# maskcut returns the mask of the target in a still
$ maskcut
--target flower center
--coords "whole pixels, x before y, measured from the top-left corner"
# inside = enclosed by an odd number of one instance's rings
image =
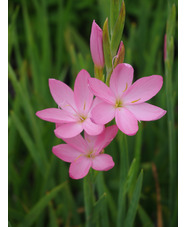
[[[90,150],[86,155],[86,157],[90,158],[94,158],[95,157],[94,152],[94,150]]]
[[[116,100],[115,107],[116,108],[123,107],[123,104],[121,100]]]
[[[86,120],[87,116],[82,115],[78,115],[80,122],[84,122]]]

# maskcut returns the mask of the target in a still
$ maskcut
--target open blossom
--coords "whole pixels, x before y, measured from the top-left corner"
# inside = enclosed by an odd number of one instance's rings
[[[69,174],[72,179],[78,179],[82,178],[87,175],[91,167],[96,170],[101,171],[107,171],[113,168],[114,164],[113,160],[111,156],[102,152],[105,147],[113,140],[117,133],[118,129],[116,125],[107,127],[101,134],[95,136],[91,136],[84,132],[85,139],[80,135],[73,138],[63,139],[67,144],[62,144],[54,146],[52,150],[55,155],[59,158],[66,162],[70,162]]]
[[[90,38],[90,48],[93,61],[96,66],[96,67],[101,68],[105,67],[104,66],[104,62],[103,45],[103,38],[102,29],[96,24],[95,19],[92,24],[92,26]]]
[[[76,136],[84,130],[91,135],[97,135],[103,131],[104,127],[103,125],[98,125],[92,122],[90,118],[90,114],[91,110],[99,99],[93,99],[93,95],[88,87],[88,80],[90,77],[89,73],[85,70],[81,70],[77,76],[74,87],[74,93],[71,88],[64,83],[60,81],[53,79],[49,79],[49,83],[50,91],[54,100],[58,105],[59,108],[50,108],[39,111],[36,114],[38,117],[44,120],[55,123],[58,125],[54,131],[56,136],[60,138],[68,138]]]
[[[165,115],[166,111],[156,106],[155,106],[145,102],[150,99],[158,93],[162,86],[163,82],[163,78],[158,75],[154,75],[146,77],[141,78],[132,84],[134,71],[131,65],[123,63],[117,65],[112,74],[110,80],[110,87],[101,81],[95,78],[89,78],[89,84],[91,89],[94,95],[103,101],[98,104],[92,109],[92,118],[95,123],[101,124],[105,124],[112,120],[115,116],[115,120],[118,127],[122,132],[128,135],[135,135],[138,130],[138,121],[149,121],[156,120],[160,118]]]

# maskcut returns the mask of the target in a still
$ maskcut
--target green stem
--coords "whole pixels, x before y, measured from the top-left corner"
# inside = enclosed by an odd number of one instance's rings
[[[91,227],[95,226],[93,222],[93,218],[92,220],[93,214],[93,210],[94,198],[93,189],[92,178],[92,174],[90,170],[89,173],[86,177],[85,177],[83,181],[84,193],[84,198],[85,210],[86,226],[87,227]]]
[[[101,213],[100,211],[101,217],[101,226],[109,226],[109,219],[108,214],[107,203],[106,203],[107,201],[106,200],[102,202]],[[98,176],[97,177],[97,186],[98,190],[99,198],[105,193],[105,186],[103,172],[99,172]]]
[[[119,138],[120,154],[120,178],[119,189],[118,206],[117,226],[118,227],[122,227],[126,211],[126,194],[123,198],[123,190],[124,186],[127,176],[129,164],[128,155],[128,151],[127,136],[124,134],[120,132]]]
[[[176,224],[176,217],[173,221],[172,217],[177,215],[174,214],[177,214],[176,203],[175,205],[177,194],[177,152],[175,144],[176,144],[175,130],[174,121],[174,104],[173,99],[174,101],[173,95],[174,91],[173,90],[173,82],[172,77],[174,58],[174,35],[175,31],[176,15],[176,8],[174,4],[170,5],[169,6],[168,13],[167,28],[166,32],[167,36],[166,43],[166,48],[165,69],[165,81],[166,87],[167,109],[168,128],[169,150],[169,195],[170,219],[170,226],[175,226]]]
[[[103,68],[100,68],[95,65],[94,66],[94,74],[95,78],[96,78],[104,82]]]

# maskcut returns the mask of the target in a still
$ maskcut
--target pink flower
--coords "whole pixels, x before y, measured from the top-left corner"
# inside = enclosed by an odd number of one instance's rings
[[[103,68],[104,66],[104,62],[103,45],[103,38],[102,29],[95,23],[95,19],[92,24],[92,26],[90,38],[90,48],[93,61],[95,65],[99,68]]]
[[[138,130],[138,121],[149,121],[156,120],[160,118],[165,115],[166,111],[156,106],[144,102],[150,99],[158,93],[162,86],[163,82],[163,78],[158,75],[154,75],[147,77],[140,78],[136,82],[132,84],[133,76],[134,71],[131,65],[123,63],[117,65],[112,74],[110,80],[110,87],[109,87],[101,81],[95,78],[89,78],[89,84],[91,89],[94,95],[103,101],[98,104],[92,109],[92,118],[95,123],[101,124],[105,124],[112,120],[115,116],[115,120],[118,127],[122,132],[128,135],[135,135]]]
[[[67,144],[61,144],[53,147],[52,151],[57,157],[66,162],[70,162],[69,174],[72,179],[78,179],[82,178],[87,175],[91,167],[96,170],[101,171],[106,171],[111,169],[114,165],[113,159],[110,155],[102,153],[103,149],[113,140],[116,135],[118,130],[117,126],[113,125],[108,127],[100,134],[96,136],[91,136],[84,132],[85,139],[80,135],[73,138],[63,139]]]
[[[50,91],[53,97],[59,108],[50,108],[39,111],[35,114],[41,119],[52,122],[57,123],[58,127],[54,131],[56,136],[60,138],[68,138],[76,136],[84,130],[91,135],[97,135],[103,131],[104,127],[103,125],[98,125],[92,122],[90,118],[91,109],[99,102],[98,98],[93,100],[93,95],[88,87],[88,80],[90,77],[89,73],[85,70],[81,70],[77,76],[74,87],[74,91],[64,83],[60,81],[53,79],[49,79],[49,83]]]

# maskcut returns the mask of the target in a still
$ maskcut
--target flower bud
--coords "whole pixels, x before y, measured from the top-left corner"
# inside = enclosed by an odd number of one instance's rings
[[[124,62],[125,48],[123,43],[121,40],[120,44],[116,57],[114,64],[114,68],[119,64]]]
[[[104,62],[103,45],[103,38],[102,29],[95,23],[95,19],[92,24],[92,26],[90,38],[90,48],[93,61],[96,67],[101,68],[105,67],[104,66]]]

